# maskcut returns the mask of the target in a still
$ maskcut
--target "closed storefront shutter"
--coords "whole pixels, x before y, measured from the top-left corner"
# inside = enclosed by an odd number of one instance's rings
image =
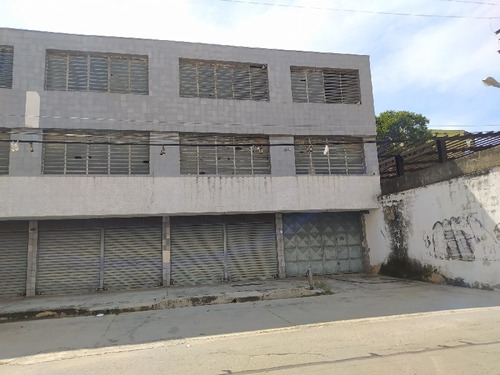
[[[363,255],[361,222],[359,213],[309,213],[305,214],[283,214],[286,276],[304,276],[310,267],[315,274],[331,274],[363,271]]]
[[[0,223],[0,297],[8,297],[25,295],[26,289],[27,265],[28,237],[28,222],[20,222],[18,223]]]
[[[162,279],[161,227],[161,225],[156,227],[139,227],[117,228],[105,229],[104,274],[104,288],[108,290],[116,290],[140,288],[151,288],[161,285]]]
[[[267,223],[239,223],[227,225],[227,271],[229,280],[239,281],[241,280],[264,279],[269,279],[275,277],[277,273],[277,260],[275,228],[274,221]]]
[[[203,283],[213,283],[220,282],[224,277],[224,266],[223,255],[224,251],[223,238],[223,228],[222,224],[207,224],[205,225],[175,226],[171,227],[171,272],[172,284],[177,285],[191,285]]]
[[[172,218],[171,223],[171,269],[172,285],[187,285],[217,283],[223,281],[236,281],[262,279],[269,279],[275,277],[277,273],[277,257],[274,215],[237,215],[233,216],[203,216],[187,218]]]
[[[99,288],[100,270],[101,236],[101,229],[45,229],[40,224],[39,231],[38,257],[37,294],[56,294],[86,292],[94,291]]]

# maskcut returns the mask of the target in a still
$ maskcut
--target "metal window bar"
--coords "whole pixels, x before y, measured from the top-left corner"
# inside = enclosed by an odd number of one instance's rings
[[[269,100],[267,65],[263,64],[237,63],[179,59],[179,92],[181,97],[200,97],[218,99],[249,100]]]
[[[13,46],[4,46],[0,45],[0,88],[4,88],[11,89],[13,80],[13,66],[14,50]]]
[[[46,71],[45,86],[46,90],[65,91],[87,91],[145,95],[149,93],[148,80],[148,56],[77,52],[55,51],[47,51],[46,60]]]
[[[86,133],[82,131],[73,131],[67,134],[61,131],[48,131],[44,133],[42,164],[42,174],[122,174],[126,175],[149,174],[149,134],[144,132],[115,132],[91,131]]]

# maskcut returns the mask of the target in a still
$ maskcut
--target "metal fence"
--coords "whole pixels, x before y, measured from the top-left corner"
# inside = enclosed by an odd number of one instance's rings
[[[473,153],[491,148],[500,145],[500,132],[488,132],[484,133],[470,133],[463,135],[434,137],[420,142],[416,142],[399,147],[399,142],[379,144],[379,166],[381,179],[388,179],[401,176],[408,172],[412,172],[427,168],[437,164],[445,163],[446,161],[460,158]]]

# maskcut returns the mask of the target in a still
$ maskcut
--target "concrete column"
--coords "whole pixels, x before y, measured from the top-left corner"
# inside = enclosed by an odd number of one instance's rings
[[[153,176],[163,177],[170,176],[180,176],[180,162],[179,139],[179,133],[166,133],[150,132],[150,143],[156,145],[150,147],[150,175]]]
[[[26,296],[34,296],[36,293],[37,260],[38,244],[38,221],[33,220],[29,222],[28,242],[27,257],[27,268],[26,291]]]
[[[363,138],[364,144],[365,170],[367,175],[379,175],[379,166],[377,152],[377,147],[375,142],[375,137],[370,138]],[[367,143],[371,141],[374,143]]]
[[[11,137],[12,141],[20,140],[25,141],[34,141],[33,143],[23,142],[19,142],[19,151],[13,152],[10,153],[9,174],[13,176],[37,176],[41,175],[42,151],[42,143],[36,142],[42,140],[42,131],[38,129],[21,130],[20,128],[17,132],[14,128]]]
[[[295,175],[295,161],[294,148],[293,143],[295,139],[291,136],[270,136],[269,140],[270,144],[271,174],[273,176],[291,176]]]
[[[165,215],[162,219],[162,276],[163,286],[170,286],[171,282],[171,244],[170,217]]]
[[[283,221],[281,213],[275,213],[276,227],[277,250],[278,266],[278,277],[281,279],[286,278],[285,263],[284,250],[283,227]]]

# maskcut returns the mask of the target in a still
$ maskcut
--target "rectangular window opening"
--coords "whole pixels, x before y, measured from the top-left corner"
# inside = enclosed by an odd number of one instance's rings
[[[69,91],[98,92],[149,95],[148,75],[149,69],[147,56],[94,53],[59,51],[47,51],[46,60],[46,66],[45,89],[53,91]]]
[[[355,70],[320,68],[291,67],[292,98],[294,102],[307,103],[323,103],[346,104],[361,104],[360,88],[359,81],[359,71]]]
[[[197,60],[179,59],[179,93],[181,97],[194,97],[219,99],[269,101],[269,87],[268,80],[267,65],[263,64],[254,64],[223,62],[213,62],[201,60]]]

